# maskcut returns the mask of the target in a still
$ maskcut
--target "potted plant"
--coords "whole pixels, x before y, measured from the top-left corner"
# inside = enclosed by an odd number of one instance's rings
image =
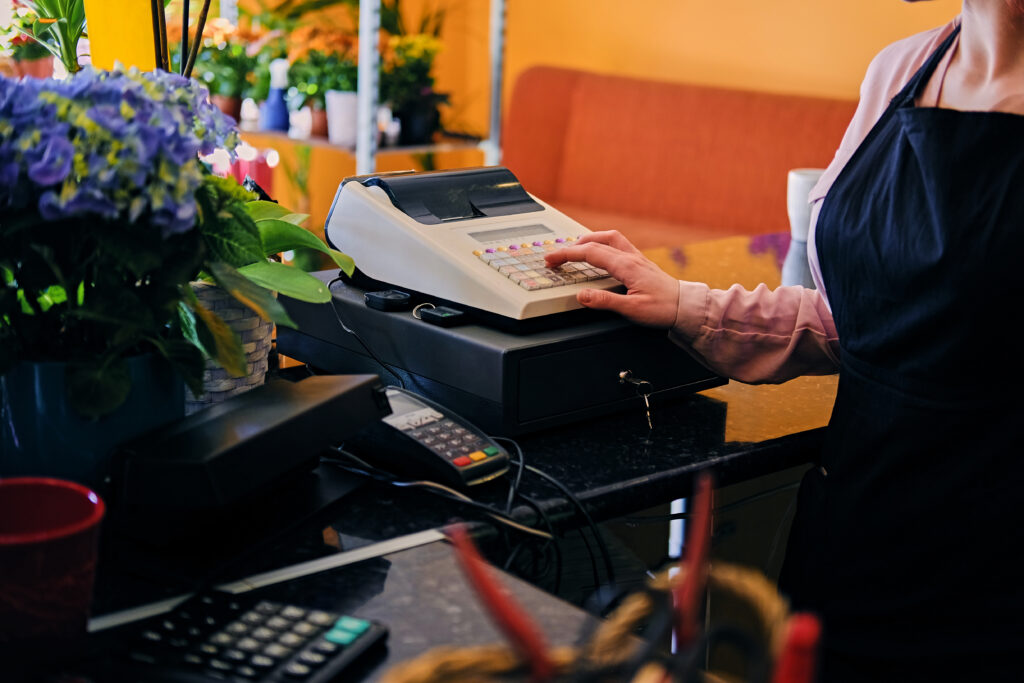
[[[186,336],[206,357],[202,393],[192,391],[186,402],[189,412],[230,397],[262,383],[266,372],[272,324],[296,327],[276,298],[279,293],[305,301],[326,303],[331,295],[321,281],[299,268],[281,263],[277,254],[299,250],[314,250],[327,256],[334,265],[351,274],[354,266],[350,258],[326,246],[323,241],[301,226],[309,215],[296,213],[273,202],[259,200],[256,194],[240,186],[233,178],[208,175],[196,193],[199,227],[205,250],[203,269],[182,307]]]
[[[238,139],[231,121],[210,104],[206,90],[193,81],[170,73],[100,72],[88,69],[65,80],[0,79],[0,310],[0,474],[32,470],[97,483],[112,445],[183,413],[182,379],[194,394],[201,394],[205,352],[237,373],[243,372],[242,345],[218,316],[198,303],[190,283],[206,277],[277,324],[291,324],[270,289],[317,301],[330,300],[321,283],[310,275],[269,260],[267,254],[299,244],[328,250],[319,239],[294,224],[300,219],[277,206],[254,202],[231,181],[212,176],[198,157],[220,147],[232,150]],[[349,259],[330,251],[337,265],[351,271]],[[64,456],[61,462],[42,462],[50,457]]]
[[[254,73],[257,63],[257,51],[250,51],[251,36],[225,18],[216,18],[206,22],[202,35],[202,48],[197,55],[193,74],[207,86],[212,100],[222,111],[238,121],[240,117],[241,103],[256,80]],[[178,44],[180,38],[179,34],[169,31],[168,44],[172,47],[171,64],[180,66],[180,51],[172,48]],[[168,27],[174,27],[177,22],[172,22]]]
[[[400,122],[399,144],[412,145],[430,142],[440,127],[439,105],[448,102],[448,95],[434,91],[433,62],[441,47],[441,42],[437,37],[423,33],[392,36],[388,39],[388,49],[382,62],[381,83],[381,100],[390,103],[393,114]]]
[[[73,74],[80,70],[77,51],[79,42],[85,32],[85,21],[84,0],[18,0],[15,4],[16,16],[11,28],[25,38],[31,40],[59,60],[68,74]]]
[[[356,39],[348,32],[307,25],[292,32],[289,37],[289,105],[294,111],[308,106],[311,111],[313,136],[329,136],[334,143],[351,146],[355,144],[355,103],[357,84]]]
[[[53,55],[48,48],[30,36],[36,18],[31,10],[16,3],[13,9],[11,26],[0,28],[0,51],[8,60],[13,75],[17,77],[27,76],[39,78],[51,77],[53,70]]]

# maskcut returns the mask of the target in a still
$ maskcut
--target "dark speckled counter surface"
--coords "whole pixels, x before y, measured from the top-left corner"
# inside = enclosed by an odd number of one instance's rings
[[[837,377],[806,377],[777,386],[750,386],[734,382],[653,407],[654,431],[648,431],[640,401],[634,411],[520,437],[526,462],[557,478],[584,503],[596,520],[613,519],[688,495],[695,472],[712,469],[719,484],[733,483],[812,461],[819,449],[835,395]],[[221,557],[186,547],[171,551],[140,551],[140,544],[110,540],[100,565],[96,612],[101,613],[176,594],[214,573],[218,581],[238,578],[464,520],[480,523],[477,528],[486,535],[485,517],[473,509],[422,492],[366,481],[332,504],[305,515],[283,533],[256,548],[233,548]],[[439,643],[493,643],[499,638],[483,616],[465,611],[475,609],[445,543],[433,544],[389,555],[273,587],[278,596],[314,604],[330,601],[333,606],[386,622],[393,627],[388,663],[398,662]],[[789,235],[740,238],[645,252],[671,274],[723,288],[737,281],[750,289],[761,282],[776,286]],[[571,643],[587,614],[520,581],[507,577],[549,634],[559,633],[559,643]],[[572,506],[558,490],[531,473],[524,474],[520,490],[539,504],[557,524],[580,526]],[[305,484],[330,499],[332,487],[351,480],[324,463]],[[504,508],[509,484],[508,476],[473,489],[475,499]],[[512,513],[524,522],[536,523],[534,511],[521,504]],[[231,555],[240,553],[243,560],[231,562]]]

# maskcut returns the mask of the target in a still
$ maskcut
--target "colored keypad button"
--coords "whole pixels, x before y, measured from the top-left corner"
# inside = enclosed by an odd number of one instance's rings
[[[482,449],[484,453],[490,456],[496,455],[500,452],[499,449],[493,446],[489,446]]]
[[[335,622],[334,629],[343,629],[354,633],[358,635],[363,633],[370,628],[370,623],[364,619],[348,616],[342,616]]]
[[[474,461],[478,461],[486,459],[488,455],[481,451],[475,451],[470,453],[468,457]]]
[[[469,457],[465,456],[461,456],[456,458],[452,461],[455,466],[460,467],[465,467],[473,462]]]
[[[325,634],[324,637],[327,641],[340,645],[345,646],[349,645],[357,639],[358,639],[359,635],[350,631],[335,628]]]

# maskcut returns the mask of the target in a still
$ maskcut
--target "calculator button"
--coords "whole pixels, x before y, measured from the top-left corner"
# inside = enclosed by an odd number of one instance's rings
[[[256,654],[250,660],[250,665],[257,669],[270,669],[275,665],[276,661],[270,657],[262,654]]]
[[[307,615],[306,620],[319,626],[325,626],[329,625],[335,621],[338,615],[323,611],[312,611]]]
[[[209,638],[208,642],[214,645],[221,646],[231,645],[236,640],[233,636],[227,633],[221,632],[215,634]]]
[[[273,639],[276,635],[274,630],[264,627],[258,627],[252,631],[251,636],[259,640],[268,640]]]
[[[199,666],[203,665],[205,661],[204,658],[194,653],[188,653],[183,656],[183,661],[189,664]]]
[[[321,639],[312,646],[312,650],[318,653],[322,653],[326,655],[332,654],[338,651],[340,648],[339,644],[331,642],[325,639]]]
[[[284,670],[284,674],[292,678],[303,678],[307,677],[312,673],[312,669],[308,666],[300,662],[292,662],[287,665]]]
[[[208,655],[217,655],[220,651],[218,647],[209,643],[202,643],[197,649],[202,653]]]
[[[262,648],[262,644],[258,641],[250,637],[239,639],[235,646],[236,648],[247,652],[253,653],[258,651]]]
[[[211,668],[218,671],[230,671],[233,669],[233,665],[227,662],[217,659],[212,659],[206,664]]]
[[[280,616],[274,616],[267,620],[264,625],[269,628],[279,630],[291,627],[291,621]]]
[[[282,604],[269,601],[262,601],[254,607],[254,610],[263,614],[268,615],[277,613],[281,608]]]
[[[248,655],[243,651],[236,649],[230,649],[223,652],[222,656],[225,660],[229,660],[235,662],[240,662],[248,660]]]
[[[278,642],[286,646],[293,648],[299,647],[305,642],[305,638],[295,633],[284,633],[278,640]]]
[[[342,629],[354,633],[358,635],[363,633],[369,629],[370,625],[368,621],[354,617],[348,616],[341,616],[335,623],[335,629]]]
[[[298,622],[293,628],[294,632],[302,636],[310,636],[316,633],[320,630],[320,627],[306,622]]]
[[[224,630],[228,633],[236,635],[241,635],[247,633],[250,629],[249,625],[240,621],[236,621],[228,625]]]
[[[257,678],[258,672],[252,667],[247,665],[243,665],[235,668],[234,674],[240,676],[244,678]]]
[[[323,664],[327,659],[324,655],[314,651],[304,651],[298,656],[298,660],[310,666],[318,666]]]
[[[306,614],[307,610],[294,606],[290,605],[281,610],[280,615],[288,619],[295,620],[303,618]]]
[[[277,643],[273,643],[266,646],[263,651],[264,654],[270,657],[279,658],[283,658],[292,652],[291,649]]]
[[[144,640],[151,642],[163,642],[163,636],[159,632],[152,630],[147,630],[142,632],[141,637]]]
[[[349,645],[359,638],[357,634],[347,630],[335,628],[325,634],[324,638],[333,643],[344,646]]]

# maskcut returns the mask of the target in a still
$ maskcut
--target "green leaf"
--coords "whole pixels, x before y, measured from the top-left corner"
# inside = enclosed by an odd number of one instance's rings
[[[228,263],[236,267],[263,260],[266,258],[260,239],[259,232],[254,223],[237,220],[229,211],[223,211],[214,216],[208,217],[204,232],[205,241],[214,259]]]
[[[270,291],[258,285],[227,264],[219,262],[209,263],[209,270],[215,281],[226,290],[237,300],[258,314],[265,320],[271,321],[277,324],[295,328],[296,324],[291,319],[283,307]]]
[[[124,403],[131,389],[131,380],[127,364],[123,358],[118,358],[104,364],[102,358],[85,365],[69,365],[66,370],[65,378],[69,401],[74,410],[87,418],[96,419],[112,412]]]
[[[354,263],[350,257],[336,250],[331,249],[317,236],[305,229],[281,220],[267,219],[257,223],[263,245],[267,254],[273,254],[304,247],[313,249],[329,255],[338,267],[342,269],[348,275],[352,275],[354,268]]]
[[[300,226],[309,218],[309,214],[294,213],[290,213],[278,219],[299,226]]]
[[[257,222],[270,218],[279,219],[291,213],[290,210],[276,203],[268,201],[257,200],[248,202],[246,206],[249,214],[252,219]]]
[[[214,360],[231,375],[237,377],[245,376],[247,369],[244,349],[238,335],[217,315],[202,305],[193,293],[187,301],[188,308],[194,315],[191,330],[185,330],[187,338],[202,349],[205,354]]]
[[[325,284],[315,277],[297,268],[274,262],[262,262],[240,268],[238,272],[260,286],[272,290],[289,297],[312,303],[325,303],[331,301],[331,296]]]

